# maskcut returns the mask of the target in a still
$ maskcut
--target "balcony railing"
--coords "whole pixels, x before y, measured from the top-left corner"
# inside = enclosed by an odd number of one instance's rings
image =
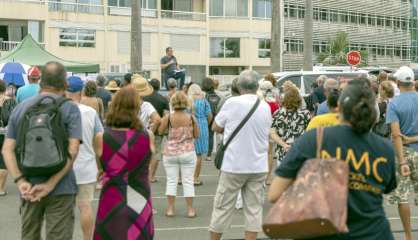
[[[102,5],[90,4],[76,3],[64,2],[52,1],[48,1],[49,11],[70,12],[82,13],[93,14],[98,14],[103,15],[104,13],[104,6]]]
[[[129,7],[125,7],[109,6],[108,9],[108,14],[111,15],[132,16],[131,15],[131,8]],[[141,16],[143,17],[156,18],[158,13],[157,9],[146,9],[144,8],[143,7]]]
[[[17,3],[15,2],[22,3],[29,3],[40,4],[44,4],[48,1],[46,0],[0,0],[0,2],[10,2]]]
[[[19,41],[1,41],[0,39],[0,51],[5,52],[11,51],[18,46],[21,42]],[[42,48],[45,48],[45,43],[39,43]]]
[[[20,42],[12,41],[0,41],[0,51],[7,51],[5,52],[13,50]]]
[[[164,18],[168,18],[178,20],[198,21],[206,21],[206,13],[196,12],[187,12],[179,11],[165,10],[161,10],[161,17]]]

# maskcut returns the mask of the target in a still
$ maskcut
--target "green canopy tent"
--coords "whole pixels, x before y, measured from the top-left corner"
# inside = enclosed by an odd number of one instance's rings
[[[18,62],[29,65],[34,66],[44,66],[47,62],[54,61],[62,63],[66,68],[68,72],[79,73],[97,73],[101,70],[99,64],[93,64],[83,63],[72,61],[67,61],[55,56],[47,51],[39,44],[34,40],[29,33],[16,48],[6,55],[0,58],[0,63],[13,62]]]

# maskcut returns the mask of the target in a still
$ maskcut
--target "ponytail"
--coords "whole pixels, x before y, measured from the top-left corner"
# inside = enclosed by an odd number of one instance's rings
[[[354,80],[350,82],[341,95],[340,100],[340,105],[343,117],[344,120],[350,123],[354,131],[359,134],[363,134],[369,132],[375,123],[377,118],[376,101],[375,95],[371,88],[369,84],[366,83],[367,79],[360,79],[358,80]]]

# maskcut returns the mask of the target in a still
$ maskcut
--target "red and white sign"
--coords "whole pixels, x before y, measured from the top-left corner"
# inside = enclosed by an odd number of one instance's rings
[[[354,66],[359,65],[361,62],[361,55],[359,51],[351,51],[347,53],[346,58],[348,64]]]

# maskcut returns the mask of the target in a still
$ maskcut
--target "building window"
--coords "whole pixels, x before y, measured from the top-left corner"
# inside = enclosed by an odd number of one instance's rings
[[[131,0],[109,0],[108,3],[109,6],[122,7],[131,7]]]
[[[59,39],[59,46],[66,47],[85,47],[94,48],[96,43],[95,34],[97,33],[93,30],[71,29],[60,29]]]
[[[378,27],[384,27],[384,20],[385,22],[384,17],[378,16],[377,16],[376,18],[376,22]]]
[[[270,46],[270,39],[259,39],[258,42],[258,57],[261,58],[270,58],[271,47]]]
[[[108,4],[109,6],[118,7],[131,7],[131,1],[133,0],[108,0]],[[147,9],[156,9],[157,7],[157,0],[142,0],[142,8]]]
[[[284,39],[285,49],[286,52],[292,54],[303,54],[303,40],[295,39]]]
[[[350,16],[350,22],[353,24],[358,24],[358,17],[356,13],[351,13]]]
[[[248,0],[213,0],[211,1],[210,2],[210,16],[217,16],[236,17],[248,17]]]
[[[253,0],[253,17],[266,19],[271,18],[272,14],[272,4],[271,0]]]
[[[299,19],[303,19],[305,15],[305,7],[303,6],[299,6],[297,7],[298,11],[298,17]]]
[[[335,23],[338,22],[338,12],[337,12],[333,10],[331,10],[330,13],[330,21]]]
[[[321,9],[320,12],[320,19],[323,21],[327,21],[329,20],[328,13],[327,9]]]
[[[212,58],[239,58],[240,56],[240,39],[238,38],[211,38],[210,41],[210,54]]]

